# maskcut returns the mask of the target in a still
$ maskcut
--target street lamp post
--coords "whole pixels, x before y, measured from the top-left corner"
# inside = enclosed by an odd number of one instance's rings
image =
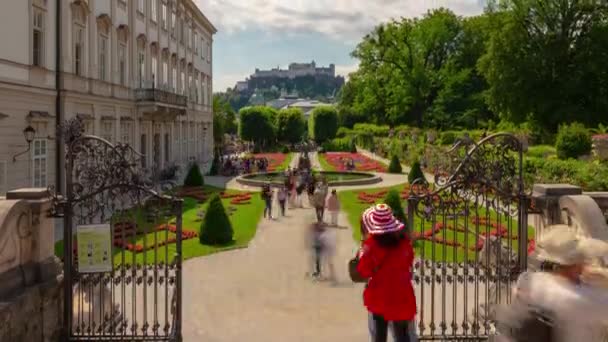
[[[31,148],[31,143],[33,142],[36,132],[36,130],[30,125],[29,125],[23,130],[23,134],[28,146],[26,150],[17,154],[13,156],[13,162],[16,162],[17,157],[29,152]]]

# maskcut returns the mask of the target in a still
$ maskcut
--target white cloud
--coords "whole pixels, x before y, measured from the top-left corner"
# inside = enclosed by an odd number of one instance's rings
[[[226,88],[230,88],[234,87],[237,82],[244,80],[250,75],[246,74],[236,73],[232,74],[220,73],[222,74],[215,73],[213,81],[213,92],[222,92],[226,90]]]
[[[472,15],[480,13],[486,0],[196,0],[203,11],[216,26],[224,33],[253,29],[261,29],[265,31],[278,31],[284,33],[296,31],[317,32],[339,40],[351,41],[357,41],[379,23],[386,21],[392,18],[420,16],[433,8],[444,7],[449,8],[459,15]]]
[[[343,76],[347,79],[348,79],[349,74],[357,70],[359,66],[357,62],[356,64],[346,65],[336,65],[336,74]]]

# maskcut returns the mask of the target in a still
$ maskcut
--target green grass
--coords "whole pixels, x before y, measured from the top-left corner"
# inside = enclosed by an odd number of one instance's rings
[[[464,220],[463,217],[453,218],[446,217],[444,222],[444,215],[438,214],[436,219],[447,226],[458,227],[465,227],[469,229],[469,233],[459,232],[449,229],[441,230],[435,237],[454,240],[464,244],[466,240],[470,248],[476,244],[475,234],[477,230],[481,233],[491,230],[484,224],[477,225],[471,222],[470,218],[474,216],[486,217],[492,221],[498,222],[511,229],[512,235],[517,236],[518,226],[516,220],[498,214],[493,211],[481,207],[470,209],[469,220]],[[347,214],[348,221],[352,229],[353,238],[357,241],[361,241],[360,228],[360,216],[364,210],[371,206],[371,204],[361,203],[358,197],[359,192],[363,191],[367,193],[377,193],[383,190],[395,189],[401,192],[406,184],[402,184],[388,188],[375,188],[360,190],[355,190],[339,192],[339,198],[342,210]],[[461,248],[456,248],[439,243],[435,243],[425,240],[417,240],[416,245],[416,255],[425,259],[449,262],[461,262],[466,259],[475,260],[478,255],[473,251]],[[416,215],[414,219],[413,232],[422,232],[432,227],[433,223],[422,219]],[[509,246],[515,251],[519,250],[517,241],[504,240],[505,245]],[[528,230],[528,237],[534,237],[534,228],[529,225]],[[407,201],[402,201],[404,209],[407,215]],[[380,203],[384,199],[380,199],[375,203]]]
[[[288,153],[286,158],[276,169],[276,171],[283,171],[287,169],[289,167],[294,155],[292,152]]]
[[[372,178],[373,176],[372,174],[368,174],[361,172],[350,173],[348,172],[338,172],[336,173],[323,173],[322,176],[329,182],[337,181],[354,180]],[[285,176],[281,173],[269,173],[263,174],[256,174],[251,176],[247,176],[246,179],[277,183],[283,184],[285,180]],[[315,176],[319,174],[319,172],[315,172]]]
[[[230,199],[222,199],[223,204],[227,211],[230,206],[237,209],[229,218],[234,230],[234,242],[224,246],[212,246],[200,244],[198,237],[182,241],[182,255],[184,260],[207,255],[236,248],[246,247],[255,235],[257,226],[263,212],[264,204],[259,194],[253,193],[250,205],[230,205]],[[134,253],[118,248],[113,248],[114,265],[140,263],[153,263],[172,259],[176,251],[176,245],[173,243],[166,246],[158,247],[156,256],[153,250],[138,253]],[[191,198],[185,198],[183,204],[182,229],[199,232],[201,223],[197,215],[198,210],[206,210],[209,201],[201,204]],[[136,236],[132,242],[140,243],[143,247],[145,239],[147,245],[151,245],[154,241],[161,241],[176,235],[167,231],[151,232],[153,228],[162,222],[146,223],[141,214],[135,214],[135,219],[138,223],[139,230],[151,231],[147,234]],[[206,192],[211,193],[225,191],[229,194],[243,193],[241,191],[220,189],[205,185]],[[55,243],[55,252],[58,257],[63,257],[63,240]],[[169,222],[174,222],[176,218],[171,218]]]
[[[325,157],[325,153],[319,153],[318,156],[319,163],[321,167],[321,170],[326,171],[336,171],[336,168],[331,165],[326,159]]]

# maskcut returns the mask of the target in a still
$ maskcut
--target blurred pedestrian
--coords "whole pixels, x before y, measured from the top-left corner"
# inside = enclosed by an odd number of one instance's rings
[[[271,189],[270,185],[265,185],[262,191],[262,199],[263,199],[265,203],[264,216],[265,218],[272,219],[272,209],[273,193]]]
[[[502,341],[523,342],[559,342],[606,341],[605,331],[601,328],[608,322],[608,288],[598,281],[597,273],[592,272],[591,261],[608,256],[608,242],[577,236],[570,226],[558,225],[549,228],[537,245],[538,257],[542,262],[541,272],[527,272],[520,275],[514,290],[514,298],[511,305],[498,311],[498,327]],[[608,280],[608,276],[604,276],[604,280]]]
[[[282,186],[279,190],[277,196],[278,201],[280,206],[281,214],[283,216],[285,216],[285,207],[288,194],[287,193],[287,188],[284,186]]]
[[[338,222],[338,216],[340,209],[340,205],[336,189],[332,190],[331,195],[327,197],[326,206],[326,208],[330,215],[330,222],[332,226],[337,226]]]
[[[326,198],[325,192],[323,191],[321,187],[318,187],[314,192],[312,201],[316,212],[317,220],[319,222],[323,222],[324,213]]]
[[[405,233],[404,224],[395,218],[389,206],[385,204],[378,204],[368,209],[363,213],[361,231],[364,238],[361,249],[357,256],[350,264],[355,267],[351,271],[351,278],[355,272],[357,278],[367,279],[367,285],[364,291],[364,303],[371,317],[369,323],[370,333],[372,342],[386,342],[390,326],[395,342],[412,342],[412,328],[416,312],[416,302],[411,273],[414,257],[414,250],[411,242]]]

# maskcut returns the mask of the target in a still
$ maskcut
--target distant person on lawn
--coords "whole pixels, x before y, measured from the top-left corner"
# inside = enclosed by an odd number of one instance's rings
[[[338,216],[340,209],[340,205],[336,190],[334,190],[336,189],[332,190],[331,195],[327,197],[326,204],[326,208],[330,215],[330,222],[332,226],[337,226],[338,222]]]

